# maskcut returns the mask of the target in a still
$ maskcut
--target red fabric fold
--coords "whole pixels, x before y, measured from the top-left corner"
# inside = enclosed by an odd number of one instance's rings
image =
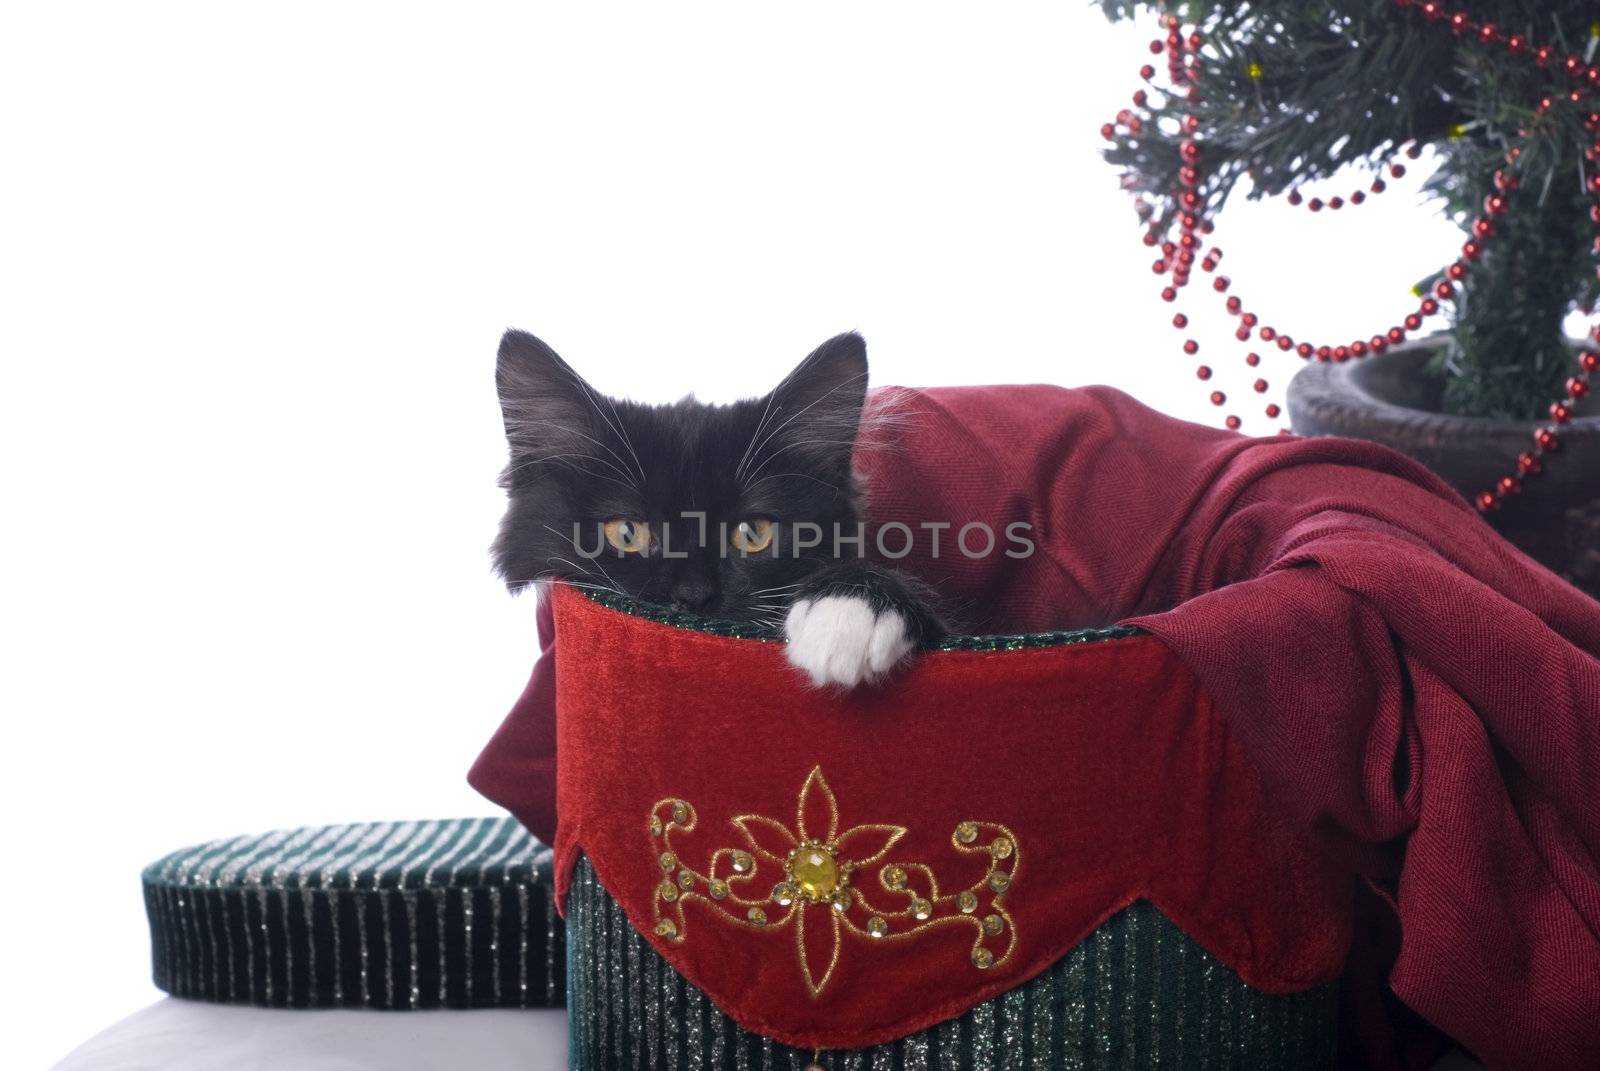
[[[977,632],[1132,622],[1159,636],[1200,679],[1280,806],[1332,856],[1357,867],[1399,921],[1393,949],[1364,958],[1406,1006],[1493,1067],[1600,1068],[1600,606],[1501,540],[1457,494],[1417,464],[1378,445],[1342,439],[1249,438],[1168,418],[1113,389],[1028,386],[895,391],[893,437],[863,444],[856,459],[869,484],[870,522],[1031,523],[1039,551],[1027,558],[932,556],[925,538],[900,565],[935,583]],[[554,832],[553,704],[536,679],[473,771],[473,783],[549,840]],[[1384,994],[1347,975],[1350,1017],[1362,1047],[1346,1056],[1370,1067],[1414,1066],[1428,1048],[1407,1014],[1380,1016]]]
[[[491,800],[507,809],[544,844],[554,845],[557,831],[556,793],[555,634],[551,601],[541,596],[536,609],[537,632],[541,649],[524,691],[468,772],[468,784]]]

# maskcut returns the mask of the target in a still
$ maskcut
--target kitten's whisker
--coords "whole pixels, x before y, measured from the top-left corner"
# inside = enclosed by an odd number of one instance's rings
[[[558,431],[584,439],[594,444],[612,456],[615,460],[614,470],[627,481],[627,486],[638,488],[633,479],[633,474],[626,469],[625,459],[604,442],[576,428],[544,422],[540,422],[537,427],[542,439],[548,431]],[[507,434],[515,441],[521,434],[521,420],[513,420]],[[596,458],[593,460],[604,461],[604,459]]]
[[[841,381],[803,407],[797,410],[768,434],[757,449],[757,456],[769,441],[805,413],[825,400],[836,391],[856,383],[865,381],[867,377],[864,373]],[[854,423],[859,424],[859,413]],[[759,466],[756,471],[760,471]]]
[[[590,571],[567,558],[558,556],[548,556],[546,562],[558,562],[566,565],[574,571],[576,575],[585,576],[594,576]]]
[[[591,591],[598,593],[612,595],[622,598],[632,598],[625,593],[606,586],[580,582],[565,578],[554,578],[555,582],[566,584],[578,590]]]
[[[843,440],[809,439],[796,442],[786,443],[778,447],[765,456],[746,482],[746,486],[754,486],[754,478],[759,475],[764,468],[785,451],[812,445],[836,445],[848,447],[854,447],[855,439]]]
[[[548,524],[543,524],[543,528],[559,538],[566,540],[573,545],[575,551],[581,554],[604,579],[616,586],[620,593],[620,586],[599,561],[600,554],[604,553],[603,549],[592,558],[582,552],[576,541]],[[586,575],[594,575],[589,570],[578,566],[569,560],[563,559],[551,559],[563,561]]]
[[[828,481],[823,480],[805,473],[795,472],[786,472],[767,475],[755,480],[746,480],[744,485],[747,489],[755,486],[762,482],[787,477],[797,477],[810,480],[832,490],[838,490],[837,485]],[[780,450],[769,456],[775,456],[783,451]]]
[[[508,475],[517,473],[536,464],[547,463],[561,464],[570,469],[590,478],[608,481],[622,487],[638,490],[630,475],[604,459],[590,455],[564,454],[555,454],[526,460],[520,464],[510,466],[507,471]],[[569,463],[572,459],[593,461],[607,465],[626,479],[620,480],[578,465]]]
[[[634,447],[628,435],[614,404],[608,396],[600,395],[572,370],[567,369],[568,374],[595,411],[608,426],[617,433],[631,456],[640,481],[644,481],[646,478]],[[610,418],[601,410],[596,397],[603,399],[611,412]]]
[[[625,426],[616,412],[615,406],[608,397],[606,401],[614,416],[619,434],[633,461],[635,470],[638,474],[641,483],[648,481],[637,453]]]
[[[776,392],[769,394],[762,414],[739,462],[734,471],[735,478],[741,478],[747,465],[751,458],[752,450],[771,416],[773,402]]]
[[[584,581],[564,576],[554,576],[550,578],[582,589],[606,592],[623,597],[630,597],[626,592],[613,585],[609,586],[588,581]],[[593,576],[568,559],[557,557],[550,557],[547,561],[564,563],[578,572],[579,576]]]
[[[637,490],[630,476],[604,459],[590,455],[564,454],[553,454],[526,459],[507,467],[506,476],[512,476],[535,466],[547,463],[563,467],[587,477],[607,481],[630,490]],[[605,465],[613,472],[617,472],[623,479],[607,475],[605,472],[577,463],[581,461],[591,461]]]
[[[609,573],[604,567],[596,562],[596,566],[599,570],[602,577],[611,584],[621,593],[621,586]]]
[[[866,372],[842,380],[804,406],[797,410],[770,432],[763,444],[782,431],[801,416],[824,401],[835,392],[858,382],[864,382],[867,378]]]

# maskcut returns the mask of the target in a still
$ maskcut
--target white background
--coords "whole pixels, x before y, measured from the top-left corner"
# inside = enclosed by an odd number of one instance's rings
[[[276,3],[270,5],[61,3],[6,7],[0,27],[0,496],[4,848],[2,985],[8,1067],[37,1067],[151,997],[138,868],[175,846],[241,831],[345,820],[488,813],[462,777],[522,685],[534,653],[531,602],[511,600],[491,577],[485,554],[502,501],[493,481],[504,456],[491,372],[497,334],[511,324],[541,333],[602,389],[652,400],[760,393],[825,336],[854,327],[867,334],[876,383],[1019,381],[1114,384],[1173,414],[1217,422],[1159,299],[1129,203],[1099,155],[1098,125],[1128,101],[1150,31],[1110,25],[1083,3],[537,4],[489,6]],[[1410,305],[1408,286],[1451,254],[1460,236],[1418,203],[1414,181],[1335,222],[1281,205],[1237,205],[1217,232],[1238,292],[1296,336],[1338,341],[1384,329]],[[1241,350],[1218,320],[1198,325],[1224,390],[1248,396]],[[1272,352],[1265,368],[1276,397],[1296,362]]]

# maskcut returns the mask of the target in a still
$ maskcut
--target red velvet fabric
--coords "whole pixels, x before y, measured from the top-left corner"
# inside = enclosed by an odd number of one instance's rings
[[[801,1048],[856,1048],[889,1041],[947,1019],[1044,971],[1111,915],[1136,899],[1147,899],[1249,983],[1272,992],[1299,991],[1339,976],[1349,939],[1351,877],[1286,825],[1191,672],[1158,640],[1145,636],[1047,648],[930,654],[890,689],[837,694],[800,689],[777,644],[688,632],[605,608],[565,587],[556,593],[558,795],[557,892],[563,903],[573,864],[581,851],[632,922],[669,962],[744,1027]],[[822,903],[780,907],[770,896],[800,838],[840,843],[837,863],[869,859],[848,880],[858,902],[845,915]],[[885,888],[882,869],[899,863],[932,916],[920,924],[910,914],[911,892]],[[979,919],[1004,919],[992,939],[978,941]],[[753,869],[734,870],[728,850],[748,851]],[[987,883],[992,866],[1010,881],[998,897]],[[975,910],[963,914],[955,897],[965,888],[977,897]],[[866,929],[875,912],[891,932],[876,938]],[[710,897],[707,882],[728,880],[727,897]],[[982,970],[971,961],[976,946],[996,960]],[[686,866],[695,877],[686,891],[672,881]],[[752,906],[768,915],[760,927],[745,924]],[[989,851],[997,836],[1008,845],[1003,861]],[[966,851],[955,830],[975,822]],[[935,887],[913,865],[927,865]]]
[[[1112,389],[1034,387],[947,388],[897,393],[896,438],[858,450],[873,524],[1030,520],[1040,549],[1028,558],[931,556],[927,539],[901,565],[937,583],[978,631],[1132,622],[1154,633],[1195,673],[1290,821],[1364,876],[1376,922],[1350,967],[1386,973],[1389,990],[1419,1019],[1393,1007],[1368,976],[1348,974],[1349,1061],[1377,1067],[1416,1067],[1431,1049],[1417,1031],[1432,1023],[1493,1067],[1600,1068],[1600,606],[1502,541],[1460,497],[1420,466],[1377,445],[1338,439],[1248,438],[1171,419]],[[538,675],[474,769],[472,782],[547,838],[555,831],[555,787],[549,777],[555,713]]]

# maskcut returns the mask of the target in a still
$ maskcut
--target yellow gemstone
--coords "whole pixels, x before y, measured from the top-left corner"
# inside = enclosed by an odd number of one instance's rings
[[[919,920],[925,920],[932,916],[932,906],[930,902],[921,898],[913,899],[910,909],[913,916]]]
[[[729,890],[727,883],[721,879],[714,879],[709,884],[709,892],[713,899],[720,900],[726,898],[728,894]]]
[[[663,831],[663,826],[660,819],[657,815],[651,814],[649,824],[649,829],[652,836],[660,836]]]
[[[669,903],[674,902],[679,898],[679,887],[670,880],[662,882],[658,888],[658,893],[661,899]]]
[[[990,914],[985,916],[982,922],[982,926],[984,933],[990,936],[995,936],[1002,932],[1004,925],[1002,917],[996,914]]]
[[[1013,854],[1014,846],[1011,840],[1007,837],[1002,836],[996,838],[991,844],[991,852],[996,859],[1007,859]]]
[[[764,910],[759,907],[751,907],[747,913],[747,917],[750,922],[757,926],[764,926],[767,921],[767,916]]]
[[[660,919],[654,927],[655,933],[659,936],[670,938],[676,936],[677,931],[674,923],[669,919]]]
[[[689,814],[687,806],[680,801],[675,801],[672,805],[672,818],[675,823],[683,824],[688,821]]]
[[[877,916],[872,916],[867,920],[866,927],[867,931],[872,937],[880,938],[886,935],[889,930],[889,925],[887,921],[881,917]]]
[[[1010,882],[1010,875],[1004,871],[996,870],[989,875],[988,880],[988,884],[991,889],[997,893],[1004,892],[1009,888]]]
[[[972,955],[972,960],[975,966],[981,969],[987,969],[993,965],[994,959],[993,953],[988,949],[980,947],[973,950]]]
[[[742,850],[735,850],[732,855],[732,866],[735,871],[741,873],[749,871],[753,865],[753,861],[749,853]]]
[[[1264,69],[1259,63],[1253,62],[1247,66],[1247,74],[1251,80],[1258,80],[1264,75]]]
[[[956,839],[963,844],[971,844],[976,840],[979,830],[976,822],[965,821],[956,826]]]
[[[689,891],[693,888],[695,880],[695,875],[690,871],[686,869],[678,871],[677,882],[680,888],[685,891]]]
[[[787,867],[791,878],[802,894],[814,902],[823,900],[831,896],[839,883],[838,867],[832,854],[822,845],[808,844],[802,845]]]
[[[886,887],[892,890],[898,890],[905,886],[907,879],[907,872],[900,865],[892,865],[885,868],[882,872],[882,880]]]
[[[678,858],[674,852],[670,851],[665,851],[660,855],[659,862],[662,870],[667,873],[670,873],[677,868],[678,862]]]
[[[969,914],[974,912],[978,904],[977,896],[970,890],[965,890],[957,895],[957,906],[962,913]]]

